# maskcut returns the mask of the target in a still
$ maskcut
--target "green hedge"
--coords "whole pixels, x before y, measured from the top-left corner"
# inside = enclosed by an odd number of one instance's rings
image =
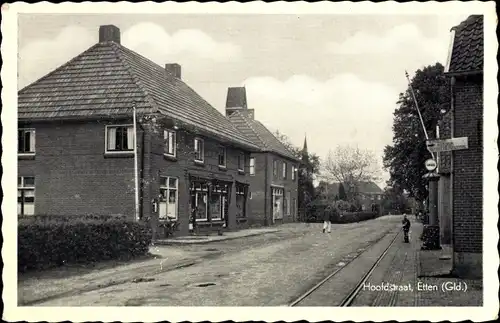
[[[75,217],[63,216],[40,216],[18,219],[18,271],[22,272],[60,266],[67,264],[86,263],[108,260],[136,257],[147,253],[152,239],[152,235],[149,225],[116,217],[87,215]]]

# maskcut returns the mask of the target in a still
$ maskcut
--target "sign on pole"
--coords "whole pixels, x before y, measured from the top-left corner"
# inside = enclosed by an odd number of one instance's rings
[[[434,171],[437,167],[437,164],[435,160],[433,159],[429,159],[425,161],[425,165],[426,169],[430,172]]]
[[[428,150],[432,152],[441,152],[459,150],[468,149],[468,137],[460,137],[458,138],[429,140],[426,142]]]

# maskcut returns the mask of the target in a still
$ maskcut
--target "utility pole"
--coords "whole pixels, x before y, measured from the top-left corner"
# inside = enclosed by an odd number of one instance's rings
[[[422,177],[428,180],[428,196],[429,196],[427,205],[429,216],[429,221],[428,225],[424,225],[423,236],[423,244],[422,249],[431,250],[436,250],[441,249],[440,244],[439,219],[438,208],[438,190],[439,174],[436,172],[437,164],[434,154],[428,147],[428,150],[432,157],[425,162],[425,166],[428,172]],[[408,83],[420,120],[425,135],[426,143],[429,139],[423,118],[419,109],[417,100],[407,71],[405,73]]]

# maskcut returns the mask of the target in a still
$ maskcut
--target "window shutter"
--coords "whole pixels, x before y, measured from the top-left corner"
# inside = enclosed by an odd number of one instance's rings
[[[134,127],[128,127],[127,130],[127,148],[130,149],[134,149],[134,143],[135,145],[134,136]]]
[[[35,152],[35,130],[32,130],[30,133],[30,147],[29,151],[31,152]]]

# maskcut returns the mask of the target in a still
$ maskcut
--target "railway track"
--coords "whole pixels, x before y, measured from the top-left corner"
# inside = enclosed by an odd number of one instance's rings
[[[384,250],[367,272],[362,277],[351,291],[343,299],[338,306],[343,307],[349,307],[353,302],[356,298],[359,293],[362,289],[364,283],[369,279],[372,274],[377,268],[379,264],[384,258],[390,249],[394,244],[401,233],[401,230],[399,230],[389,244]],[[287,306],[292,307],[297,306],[310,296],[321,287],[324,285],[342,271],[350,264],[358,258],[376,245],[378,243],[374,243],[368,248],[351,259],[342,266],[336,269],[322,280],[306,292],[292,302]]]

